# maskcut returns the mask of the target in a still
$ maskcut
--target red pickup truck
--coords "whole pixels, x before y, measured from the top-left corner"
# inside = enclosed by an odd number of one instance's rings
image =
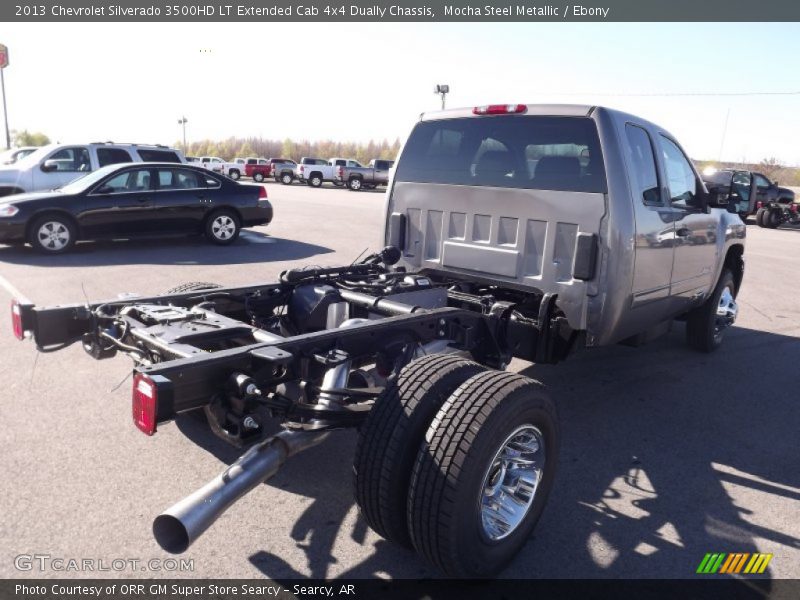
[[[266,178],[270,176],[272,171],[272,166],[268,160],[263,158],[258,159],[254,158],[247,158],[244,167],[245,170],[244,175],[251,178],[257,182],[262,182]]]

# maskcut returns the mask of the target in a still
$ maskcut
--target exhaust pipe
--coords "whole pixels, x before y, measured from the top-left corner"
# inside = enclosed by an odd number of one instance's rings
[[[293,431],[285,430],[251,448],[223,472],[203,487],[171,507],[153,521],[153,534],[160,547],[169,553],[178,554],[184,552],[198,538],[233,504],[251,490],[274,475],[285,461],[291,456],[320,443],[328,435],[327,431]]]

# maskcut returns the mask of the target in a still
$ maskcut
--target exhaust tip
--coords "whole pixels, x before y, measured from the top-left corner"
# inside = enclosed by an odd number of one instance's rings
[[[163,550],[172,554],[179,554],[185,552],[188,548],[190,544],[189,535],[183,523],[177,518],[168,514],[161,514],[153,521],[153,533],[156,541]]]

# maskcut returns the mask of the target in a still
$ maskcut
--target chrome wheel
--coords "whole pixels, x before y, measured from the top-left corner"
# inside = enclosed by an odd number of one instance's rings
[[[237,171],[231,171],[230,174],[230,178],[234,180],[238,180],[240,177],[240,173]]]
[[[64,249],[70,242],[70,234],[69,230],[62,222],[54,221],[49,221],[42,224],[37,231],[37,240],[41,247],[50,251],[59,251]]]
[[[319,187],[322,185],[322,181],[318,176],[317,178],[316,176],[311,178],[310,183],[312,187]]]
[[[355,178],[350,181],[350,189],[356,191],[360,190],[362,186],[362,183],[360,179]]]
[[[733,291],[730,286],[726,286],[722,291],[716,312],[714,328],[714,337],[715,341],[721,340],[724,330],[735,322],[738,312],[738,306],[735,301]]]
[[[542,432],[533,425],[523,425],[510,434],[500,446],[489,466],[483,480],[480,502],[480,516],[483,533],[492,541],[498,541],[507,537],[517,529],[528,513],[532,505],[544,471],[545,459],[545,446]]]
[[[220,215],[214,219],[211,226],[211,230],[214,237],[222,241],[227,241],[236,233],[236,224],[232,218],[227,215]]]
[[[291,175],[287,174],[284,174],[281,179],[282,179],[282,183],[286,185],[291,184],[293,179]]]

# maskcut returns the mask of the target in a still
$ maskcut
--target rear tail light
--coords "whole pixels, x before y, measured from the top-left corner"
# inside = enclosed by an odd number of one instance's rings
[[[303,173],[304,171],[304,167],[305,166],[301,165],[299,167],[299,173]]]
[[[260,199],[264,199],[268,198],[266,188],[262,186],[260,186],[258,197]]]
[[[24,339],[24,330],[22,320],[22,311],[18,301],[16,299],[12,299],[11,308],[13,333],[17,339],[22,340]]]
[[[141,373],[137,373],[134,378],[133,382],[132,405],[132,413],[134,424],[143,432],[148,435],[152,435],[156,432],[156,427],[158,396],[158,389],[155,383],[146,375]]]
[[[344,170],[343,167],[339,166],[337,170],[337,176],[342,179]]]
[[[527,109],[527,106],[523,104],[513,104],[509,105],[487,105],[473,108],[473,114],[478,115],[516,114],[526,113]]]

